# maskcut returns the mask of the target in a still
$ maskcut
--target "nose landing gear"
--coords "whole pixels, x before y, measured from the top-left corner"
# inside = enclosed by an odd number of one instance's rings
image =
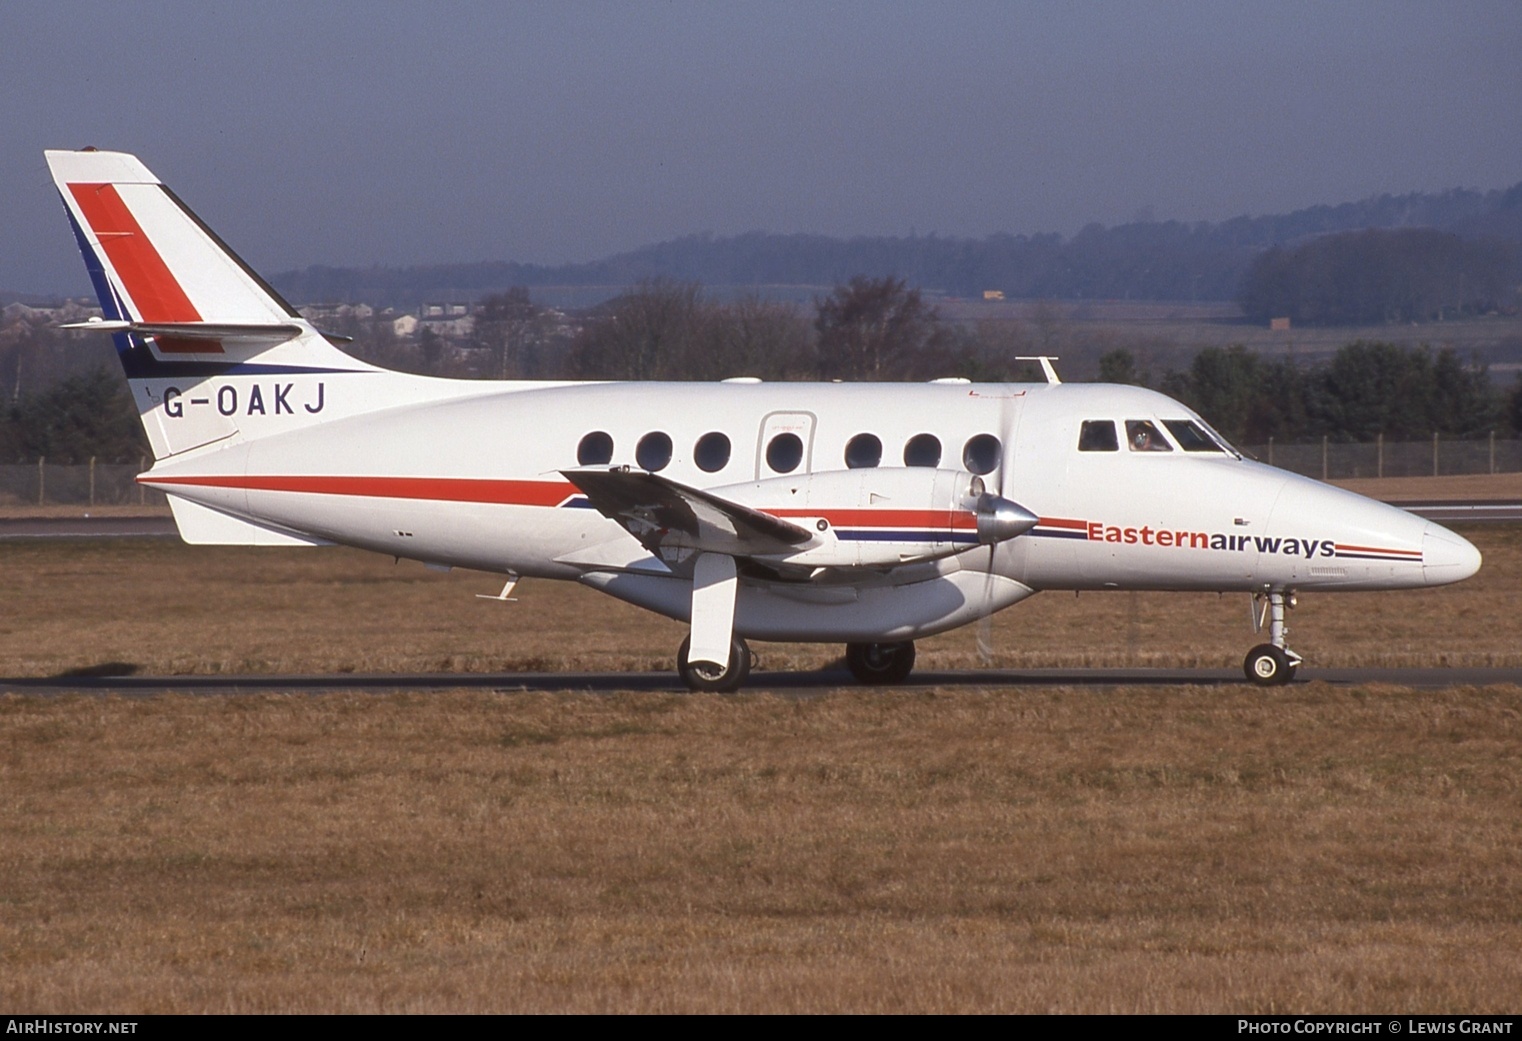
[[[1273,686],[1286,684],[1292,681],[1302,658],[1286,647],[1287,627],[1285,623],[1286,609],[1295,607],[1296,599],[1293,592],[1271,590],[1265,593],[1253,593],[1253,619],[1255,632],[1261,632],[1265,621],[1268,625],[1270,642],[1253,647],[1244,658],[1244,674],[1249,681],[1260,686]]]

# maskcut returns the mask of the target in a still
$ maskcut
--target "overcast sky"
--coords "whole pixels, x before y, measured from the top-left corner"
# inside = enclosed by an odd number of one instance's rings
[[[47,147],[97,146],[135,152],[255,267],[267,273],[313,264],[401,264],[498,259],[553,263],[586,260],[687,233],[749,231],[980,236],[996,231],[1072,233],[1090,220],[1112,225],[1136,218],[1221,219],[1407,191],[1505,187],[1522,179],[1522,2],[1413,2],[953,3],[501,3],[123,3],[118,0],[4,0],[0,19],[0,289],[85,294],[89,288],[40,152]]]

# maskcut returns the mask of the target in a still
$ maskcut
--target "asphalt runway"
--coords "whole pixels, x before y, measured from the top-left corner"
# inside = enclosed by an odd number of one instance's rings
[[[157,536],[176,536],[179,532],[170,516],[80,517],[7,518],[0,519],[0,539]]]
[[[161,694],[224,695],[259,693],[433,693],[464,689],[511,693],[570,691],[593,693],[687,693],[675,673],[579,673],[149,676],[109,674],[129,667],[104,665],[85,674],[40,678],[0,679],[0,693],[59,695],[148,696]],[[906,684],[890,688],[863,688],[843,669],[802,672],[754,672],[742,693],[813,697],[844,690],[910,691],[936,689],[988,689],[1042,687],[1078,687],[1098,690],[1134,686],[1237,687],[1254,690],[1238,669],[1087,668],[1083,669],[917,671]],[[1318,681],[1340,686],[1381,684],[1424,689],[1441,689],[1459,686],[1522,685],[1522,668],[1388,668],[1322,669],[1302,666],[1292,687]],[[1271,698],[1283,688],[1265,688],[1262,694]]]

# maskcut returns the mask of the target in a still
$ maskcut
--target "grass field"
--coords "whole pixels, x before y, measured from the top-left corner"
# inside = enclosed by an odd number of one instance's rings
[[[286,696],[0,699],[0,1005],[12,1012],[359,1011],[717,1011],[1516,1012],[1522,988],[1522,817],[1517,813],[1522,689],[1339,689],[1313,683],[1270,695],[1246,688],[843,693],[807,702],[769,696],[586,695]]]
[[[3,541],[0,548],[6,608],[0,619],[0,676],[48,676],[72,671],[174,673],[463,671],[671,669],[685,627],[568,583],[524,581],[511,605],[478,599],[473,594],[498,592],[501,580],[479,573],[431,571],[415,563],[351,550],[187,547],[172,539]],[[1315,665],[1522,665],[1522,619],[1515,596],[1522,583],[1522,525],[1482,525],[1465,530],[1487,557],[1479,576],[1450,588],[1389,593],[1305,595],[1291,617],[1291,645]],[[1253,641],[1246,595],[1111,593],[1045,593],[995,617],[987,633],[998,666],[1145,665],[1235,667]],[[975,626],[919,643],[923,667],[968,668],[981,664]],[[815,668],[834,662],[842,651],[837,645],[755,645],[764,668]]]
[[[1287,688],[975,689],[834,693],[823,697],[539,694],[62,697],[0,693],[0,1006],[11,1012],[428,1011],[856,1011],[1517,1012],[1522,973],[1522,688],[1415,690],[1310,684]],[[0,542],[6,586],[0,676],[49,675],[75,670],[146,672],[667,668],[683,628],[574,587],[526,581],[517,605],[476,601],[496,580],[340,550],[195,549],[165,539]],[[1292,644],[1318,664],[1522,661],[1516,594],[1522,565],[1522,525],[1465,528],[1487,557],[1479,577],[1456,587],[1422,592],[1307,596],[1293,616]],[[1244,596],[1043,594],[999,617],[991,633],[1002,664],[1236,664],[1250,640]],[[976,665],[975,632],[969,629],[921,644],[927,665]],[[839,648],[759,645],[765,665],[822,665]]]

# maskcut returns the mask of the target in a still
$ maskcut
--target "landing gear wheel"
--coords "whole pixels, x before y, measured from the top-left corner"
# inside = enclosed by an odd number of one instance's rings
[[[913,641],[883,643],[851,643],[846,645],[846,663],[853,676],[861,683],[867,685],[891,685],[903,682],[912,671],[916,654]]]
[[[1261,644],[1249,651],[1244,661],[1244,672],[1248,680],[1260,686],[1273,686],[1287,684],[1293,679],[1298,662],[1292,660],[1284,650],[1271,644]]]
[[[709,662],[692,663],[688,660],[690,641],[690,637],[683,639],[677,653],[677,672],[688,688],[696,692],[713,692],[726,693],[738,690],[748,677],[751,665],[751,653],[745,641],[737,636],[732,639],[728,665],[722,669]]]

